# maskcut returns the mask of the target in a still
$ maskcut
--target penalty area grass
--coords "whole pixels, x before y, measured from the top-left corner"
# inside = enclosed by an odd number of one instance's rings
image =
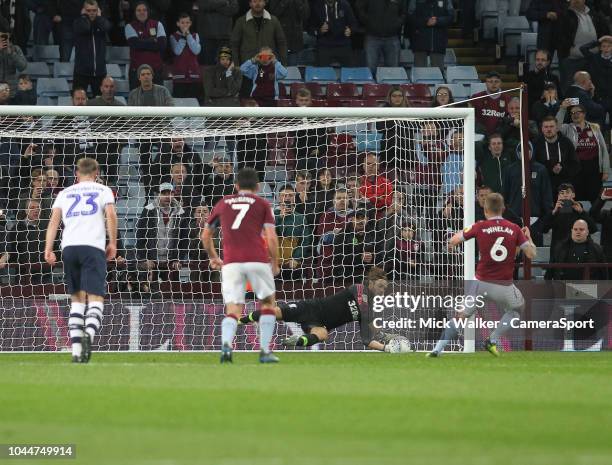
[[[424,354],[305,353],[279,353],[280,365],[259,365],[256,353],[236,353],[234,365],[220,366],[217,354],[173,353],[93,354],[90,365],[71,365],[69,354],[0,354],[0,444],[76,444],[76,459],[22,459],[13,461],[20,464],[165,465],[310,465],[317,463],[328,465],[449,465],[504,463],[508,465],[610,465],[612,455],[612,353],[516,352],[495,358],[486,353],[446,355],[438,359],[426,359]]]

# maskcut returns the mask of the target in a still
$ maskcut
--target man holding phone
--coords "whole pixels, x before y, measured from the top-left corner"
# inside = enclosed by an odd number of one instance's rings
[[[10,97],[13,98],[17,89],[17,76],[27,67],[27,61],[20,47],[12,43],[10,31],[7,23],[3,21],[0,25],[0,81],[5,81],[9,83],[10,89]]]
[[[612,201],[612,188],[604,188],[599,196],[593,204],[591,209],[590,214],[595,221],[601,224],[601,232],[600,243],[603,249],[607,262],[612,262],[612,210],[603,208],[608,201]]]
[[[563,183],[559,186],[557,199],[551,215],[546,220],[543,228],[545,232],[552,228],[551,249],[551,253],[560,242],[567,240],[570,234],[572,226],[577,220],[583,220],[587,222],[589,233],[591,234],[597,231],[597,226],[593,220],[584,209],[581,203],[575,200],[575,189],[573,185],[569,183]]]

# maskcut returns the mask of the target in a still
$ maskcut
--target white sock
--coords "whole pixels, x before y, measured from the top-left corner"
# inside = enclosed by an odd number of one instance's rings
[[[276,322],[276,318],[275,315],[261,315],[259,320],[260,340],[260,346],[261,350],[265,353],[270,353],[270,345],[274,331]]]
[[[73,302],[71,305],[70,314],[68,323],[69,327],[69,332],[72,348],[72,355],[81,357],[82,351],[82,347],[81,343],[83,335],[85,304],[77,302]]]
[[[228,344],[231,348],[234,339],[237,327],[237,319],[227,316],[222,320],[221,328],[222,330],[222,345]]]
[[[103,313],[103,302],[90,302],[88,308],[86,312],[85,325],[85,330],[90,336],[91,343],[93,343],[95,335],[99,332],[101,325]]]
[[[434,349],[434,352],[441,353],[451,340],[455,338],[458,334],[458,329],[454,318],[448,322],[448,327],[444,330],[443,334],[440,339],[437,343]]]
[[[511,329],[512,329],[510,325],[512,319],[516,318],[520,318],[520,314],[515,311],[509,311],[504,313],[496,329],[492,333],[490,337],[491,342],[497,344],[500,337]]]

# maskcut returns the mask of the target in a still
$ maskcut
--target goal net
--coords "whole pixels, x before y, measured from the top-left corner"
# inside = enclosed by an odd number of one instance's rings
[[[162,108],[6,107],[0,111],[1,182],[0,187],[1,280],[0,351],[67,351],[69,298],[64,287],[59,238],[56,247],[59,263],[52,269],[44,261],[44,239],[54,197],[63,188],[75,183],[75,163],[83,156],[97,159],[101,167],[100,180],[115,192],[119,224],[118,259],[108,265],[108,289],[101,334],[96,339],[96,350],[216,350],[220,348],[220,324],[224,314],[219,273],[211,270],[200,240],[201,228],[216,201],[234,191],[234,175],[241,166],[253,166],[260,174],[260,194],[274,206],[282,269],[277,281],[277,300],[287,302],[330,295],[354,283],[360,283],[371,266],[383,267],[392,282],[392,288],[415,294],[436,294],[442,282],[463,293],[463,279],[473,277],[474,250],[447,251],[448,236],[473,221],[474,197],[473,113],[471,109],[309,108]],[[363,350],[358,326],[355,322],[333,331],[327,342],[314,347],[321,350]],[[417,350],[430,350],[442,330],[398,328],[389,332],[406,335]],[[249,324],[238,329],[236,349],[257,349],[257,327]],[[278,323],[275,335],[275,349],[282,337],[303,331],[298,325]],[[443,308],[417,308],[419,316],[442,316]],[[408,309],[396,308],[383,317],[399,320]],[[474,350],[461,337],[450,350]],[[247,286],[247,312],[257,306]],[[214,241],[220,249],[221,236]]]

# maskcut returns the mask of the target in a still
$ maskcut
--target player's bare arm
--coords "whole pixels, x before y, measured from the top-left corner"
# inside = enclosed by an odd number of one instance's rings
[[[46,234],[45,252],[44,253],[45,260],[49,265],[54,266],[56,262],[56,257],[53,251],[53,245],[56,239],[57,233],[62,216],[62,210],[58,208],[54,208],[51,215]]]
[[[220,258],[214,246],[213,239],[215,229],[207,225],[202,231],[201,235],[201,239],[203,246],[207,253],[209,257],[210,265],[212,269],[219,270],[223,266],[223,262]]]
[[[448,243],[448,250],[452,250],[461,244],[464,240],[462,231],[459,231],[452,236]]]
[[[526,245],[522,245],[522,249],[526,257],[531,260],[535,259],[537,255],[537,248],[533,242],[531,237],[529,227],[523,227],[522,230],[523,233],[530,242]]]
[[[274,276],[277,276],[280,272],[278,253],[279,244],[278,237],[276,233],[275,226],[271,225],[265,226],[265,236],[271,260],[272,269]]]
[[[106,248],[106,258],[108,262],[116,258],[117,251],[117,218],[116,209],[114,204],[109,204],[105,206],[105,213],[107,234],[108,242]]]

